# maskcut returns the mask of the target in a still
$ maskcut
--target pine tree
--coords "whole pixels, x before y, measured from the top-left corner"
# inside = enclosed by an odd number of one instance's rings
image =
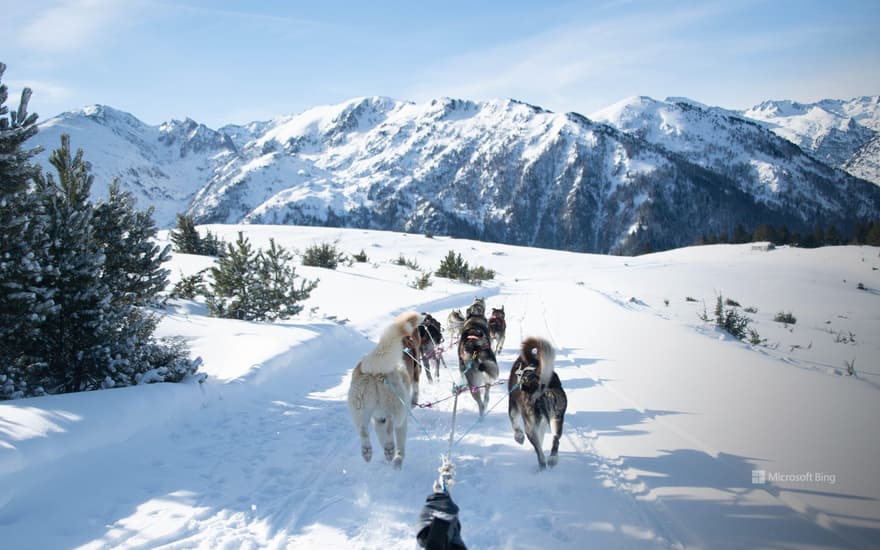
[[[192,216],[181,214],[177,214],[177,225],[175,229],[171,231],[169,236],[177,252],[191,254],[201,254],[201,239],[196,228]]]
[[[199,254],[216,257],[221,255],[223,251],[223,242],[207,229],[205,237],[201,239]]]
[[[212,292],[208,300],[209,313],[216,316],[246,320],[254,319],[254,297],[252,293],[256,284],[256,276],[253,267],[256,261],[256,254],[248,239],[239,231],[237,241],[233,244],[227,244],[225,252],[218,260],[218,266],[211,268],[211,274],[213,279]]]
[[[769,224],[762,224],[757,227],[754,232],[752,238],[753,242],[770,242],[776,244],[778,244],[779,237],[774,227]]]
[[[815,227],[812,238],[812,247],[821,247],[826,245],[826,237],[824,229],[818,224]],[[811,246],[806,246],[807,248],[811,247]]]
[[[44,252],[53,269],[44,273],[45,285],[52,290],[55,307],[41,325],[39,355],[44,369],[32,373],[32,386],[38,384],[50,393],[81,391],[147,382],[179,380],[197,368],[181,342],[157,341],[153,336],[159,319],[140,306],[155,304],[158,294],[167,284],[167,271],[160,267],[169,252],[152,243],[156,228],[149,210],[140,212],[135,209],[133,199],[113,183],[107,202],[94,205],[88,199],[94,179],[80,149],[72,156],[69,136],[62,135],[60,148],[54,151],[49,160],[58,173],[58,179],[40,174],[35,180],[35,192],[43,206],[45,218],[43,228],[50,241]]]
[[[865,244],[872,246],[880,246],[880,221],[874,221],[870,226],[865,238]]]
[[[793,236],[787,225],[783,224],[778,231],[778,235],[779,241],[777,244],[785,245],[795,243],[797,241]]]
[[[58,172],[58,181],[50,174],[44,177],[41,173],[36,179],[36,189],[45,210],[46,219],[44,229],[50,241],[47,253],[54,270],[46,279],[47,286],[54,290],[53,298],[56,307],[43,324],[41,336],[44,342],[41,354],[48,366],[39,381],[49,393],[81,391],[99,387],[104,377],[103,367],[110,363],[110,350],[106,345],[115,327],[121,321],[110,308],[112,290],[102,278],[104,255],[100,245],[94,237],[93,221],[94,211],[88,200],[93,179],[81,149],[71,156],[69,135],[61,135],[61,148],[52,152],[49,161]]]
[[[438,269],[435,273],[437,277],[441,277],[453,279],[466,279],[469,272],[469,267],[460,254],[456,254],[453,250],[450,250],[447,255],[442,261]]]
[[[857,245],[864,244],[867,232],[869,228],[869,224],[866,224],[859,221],[855,223],[852,234],[852,238],[850,239],[849,244]]]
[[[221,255],[223,248],[223,242],[209,231],[206,231],[205,237],[201,237],[196,228],[194,220],[192,216],[181,214],[177,214],[177,225],[175,229],[171,231],[170,238],[177,252],[200,255],[217,256]]]
[[[841,245],[843,241],[839,232],[835,225],[830,225],[825,235],[825,244],[829,246],[836,246]]]
[[[38,168],[30,163],[32,157],[40,152],[40,148],[22,149],[23,144],[37,133],[37,114],[27,114],[28,103],[32,93],[30,88],[23,88],[18,109],[10,113],[8,108],[5,104],[8,97],[8,87],[4,84],[0,83],[0,199],[7,199],[10,195],[25,190],[30,180],[38,173]],[[0,82],[5,72],[6,65],[0,61]]]
[[[157,234],[157,228],[152,217],[152,207],[143,212],[136,209],[135,200],[130,193],[121,191],[118,181],[114,181],[110,186],[107,200],[96,205],[94,222],[96,238],[103,247],[105,256],[103,279],[112,290],[114,305],[128,305],[147,306],[156,304],[160,294],[167,286],[169,271],[161,266],[170,257],[170,244],[161,249],[154,241]]]
[[[22,396],[29,392],[29,382],[33,373],[42,367],[40,360],[36,355],[36,347],[40,339],[39,325],[54,306],[50,291],[43,283],[43,276],[46,265],[42,252],[45,247],[46,237],[41,227],[42,211],[33,194],[28,192],[29,182],[40,170],[30,161],[40,148],[23,149],[24,142],[37,133],[37,115],[26,113],[31,91],[28,87],[23,90],[18,108],[11,113],[5,104],[8,97],[7,85],[0,83],[0,399]],[[0,81],[7,66],[0,62]]]
[[[749,235],[742,224],[738,224],[735,228],[733,234],[732,240],[731,242],[735,244],[741,244],[749,242]]]
[[[209,311],[212,315],[251,321],[270,321],[289,318],[302,310],[301,302],[309,297],[310,293],[317,285],[318,281],[304,280],[297,281],[298,277],[292,264],[293,255],[270,238],[270,248],[255,252],[248,239],[240,232],[234,245],[228,244],[225,251],[218,260],[218,265],[210,269],[213,281],[208,296]]]
[[[253,293],[255,305],[254,320],[266,320],[287,319],[300,312],[303,306],[298,303],[308,298],[311,292],[317,285],[317,281],[301,280],[297,286],[295,269],[292,264],[293,255],[283,248],[276,245],[274,239],[270,239],[270,247],[266,250],[259,250],[257,261],[257,276]]]

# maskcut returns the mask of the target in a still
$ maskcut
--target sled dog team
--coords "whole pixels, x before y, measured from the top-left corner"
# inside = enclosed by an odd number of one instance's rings
[[[386,459],[399,469],[404,459],[409,409],[417,405],[420,375],[423,365],[429,382],[438,377],[443,348],[439,347],[443,337],[440,323],[430,315],[409,311],[400,314],[383,332],[376,347],[363,357],[353,371],[348,396],[348,405],[361,442],[361,455],[368,463],[372,457],[372,446],[369,431],[371,422]],[[508,412],[515,439],[520,445],[527,438],[534,448],[540,469],[556,464],[567,399],[558,376],[554,371],[555,353],[551,344],[543,338],[528,337],[521,344],[519,355],[514,362],[508,378]],[[455,309],[448,315],[446,328],[449,335],[458,335],[457,347],[459,371],[479,409],[480,416],[487,414],[490,387],[498,380],[499,368],[496,357],[503,347],[506,329],[504,308],[493,308],[489,319],[485,315],[485,301],[477,297],[464,314]],[[543,452],[542,445],[547,426],[552,432],[552,442],[549,458]]]

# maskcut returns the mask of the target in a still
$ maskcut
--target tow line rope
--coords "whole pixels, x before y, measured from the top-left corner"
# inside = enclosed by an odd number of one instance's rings
[[[452,453],[455,446],[472,431],[475,426],[511,393],[519,388],[521,384],[516,384],[490,407],[484,415],[479,416],[475,422],[455,440],[455,432],[457,413],[458,396],[466,390],[476,394],[481,389],[503,384],[505,380],[500,380],[478,386],[468,386],[464,375],[473,367],[473,358],[461,374],[462,384],[452,383],[452,395],[432,402],[415,404],[420,408],[431,408],[435,405],[449,399],[454,399],[448,449],[446,454],[441,456],[441,465],[438,469],[438,478],[433,485],[433,491],[447,493],[454,483],[455,466],[452,460]],[[412,409],[386,378],[385,382],[404,407],[408,410],[408,414],[416,423],[429,440],[434,439],[422,423],[414,415]],[[434,344],[434,349],[423,357],[432,358],[437,353],[446,368],[446,362],[442,355],[445,349],[437,345],[429,332],[429,336]],[[411,354],[409,348],[405,348],[404,352],[421,368],[425,368],[420,360]]]

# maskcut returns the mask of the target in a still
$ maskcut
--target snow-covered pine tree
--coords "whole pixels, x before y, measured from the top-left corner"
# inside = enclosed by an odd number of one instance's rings
[[[58,179],[40,174],[35,181],[35,189],[45,211],[44,230],[51,241],[45,252],[54,270],[45,277],[46,285],[52,289],[55,308],[41,325],[40,354],[47,366],[36,381],[49,393],[80,391],[158,381],[178,381],[198,368],[180,341],[157,341],[152,337],[159,319],[140,306],[154,304],[158,293],[167,283],[167,273],[160,265],[167,254],[150,241],[157,231],[149,210],[140,213],[134,209],[133,199],[113,185],[107,202],[95,206],[88,200],[93,178],[81,149],[72,157],[69,136],[62,135],[60,149],[54,150],[49,160],[58,172]]]
[[[38,130],[36,123],[37,115],[27,113],[28,102],[32,94],[31,88],[23,88],[18,108],[10,113],[8,108],[5,104],[8,97],[8,87],[2,83],[2,78],[6,68],[5,64],[0,61],[0,198],[5,198],[14,193],[25,190],[30,180],[39,170],[36,166],[30,163],[31,158],[40,152],[40,148],[25,149],[22,147],[25,141],[36,134]]]
[[[210,231],[206,231],[206,235],[202,238],[196,229],[193,217],[185,214],[177,214],[177,227],[171,231],[169,236],[177,252],[200,255],[217,256],[221,255],[224,247],[222,242],[214,235]]]
[[[225,252],[218,260],[218,265],[210,270],[213,279],[211,293],[208,297],[207,302],[210,314],[215,316],[245,320],[251,320],[255,319],[252,293],[256,285],[256,271],[254,267],[257,255],[249,241],[240,231],[235,244],[227,244]]]
[[[32,374],[43,366],[35,355],[39,334],[39,327],[45,316],[54,306],[50,292],[42,283],[45,265],[41,256],[45,236],[40,226],[42,218],[41,211],[32,193],[28,192],[29,182],[40,169],[29,161],[39,152],[39,148],[24,148],[25,141],[37,133],[37,115],[26,113],[31,91],[28,87],[23,90],[18,108],[11,113],[6,105],[8,87],[0,82],[0,399],[20,397],[40,389],[28,384]],[[7,65],[0,62],[0,81]]]
[[[139,211],[130,193],[121,190],[117,180],[110,185],[107,200],[96,204],[93,222],[95,238],[102,247],[104,254],[102,281],[111,292],[110,307],[119,326],[107,343],[112,358],[102,383],[104,387],[127,385],[149,381],[177,381],[194,369],[181,342],[157,341],[152,337],[159,319],[144,307],[157,305],[161,292],[167,287],[169,271],[161,266],[170,256],[170,244],[162,248],[154,242],[158,230],[152,217],[153,208]]]
[[[102,247],[93,234],[93,207],[88,201],[93,178],[80,148],[75,156],[71,156],[69,135],[61,136],[61,148],[52,152],[49,161],[58,172],[58,181],[51,175],[39,174],[35,180],[37,192],[42,202],[46,217],[44,230],[51,241],[46,251],[54,270],[46,279],[46,285],[54,290],[53,298],[56,307],[43,323],[41,336],[43,343],[41,355],[49,366],[39,383],[50,393],[81,391],[100,387],[108,372],[111,358],[109,342],[113,340],[113,333],[125,317],[112,309],[112,291],[102,277],[104,258]]]
[[[105,258],[103,278],[112,290],[114,305],[126,304],[148,306],[157,304],[161,292],[167,287],[169,271],[161,266],[170,257],[170,245],[162,247],[156,244],[157,227],[152,217],[153,208],[142,211],[137,210],[134,199],[130,193],[121,190],[117,180],[109,186],[108,198],[96,206],[94,219],[95,237],[103,246]]]
[[[300,312],[303,306],[299,303],[308,298],[311,292],[317,285],[318,281],[301,279],[297,285],[297,276],[292,263],[293,255],[282,247],[276,245],[274,239],[270,239],[269,249],[259,251],[257,259],[257,278],[254,292],[255,320],[266,320],[287,319]]]
[[[201,239],[200,248],[202,255],[215,256],[219,256],[222,254],[224,246],[221,240],[208,229],[205,236]]]

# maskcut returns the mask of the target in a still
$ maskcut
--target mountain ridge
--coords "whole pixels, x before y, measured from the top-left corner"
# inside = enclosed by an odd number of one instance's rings
[[[588,118],[576,113],[557,113],[510,98],[481,101],[441,98],[419,103],[372,95],[310,109],[301,113],[213,130],[188,118],[150,127],[129,114],[106,106],[90,106],[46,120],[35,140],[44,145],[43,162],[62,131],[72,134],[73,146],[84,148],[99,181],[117,177],[144,204],[156,207],[157,222],[167,228],[184,209],[201,223],[266,223],[332,225],[429,233],[578,251],[627,253],[692,244],[700,235],[730,231],[735,225],[784,224],[811,230],[815,224],[837,224],[845,230],[858,220],[880,218],[880,188],[821,161],[815,154],[779,136],[768,120],[756,121],[738,113],[683,98],[628,98]],[[871,161],[874,150],[866,149],[864,164]]]

